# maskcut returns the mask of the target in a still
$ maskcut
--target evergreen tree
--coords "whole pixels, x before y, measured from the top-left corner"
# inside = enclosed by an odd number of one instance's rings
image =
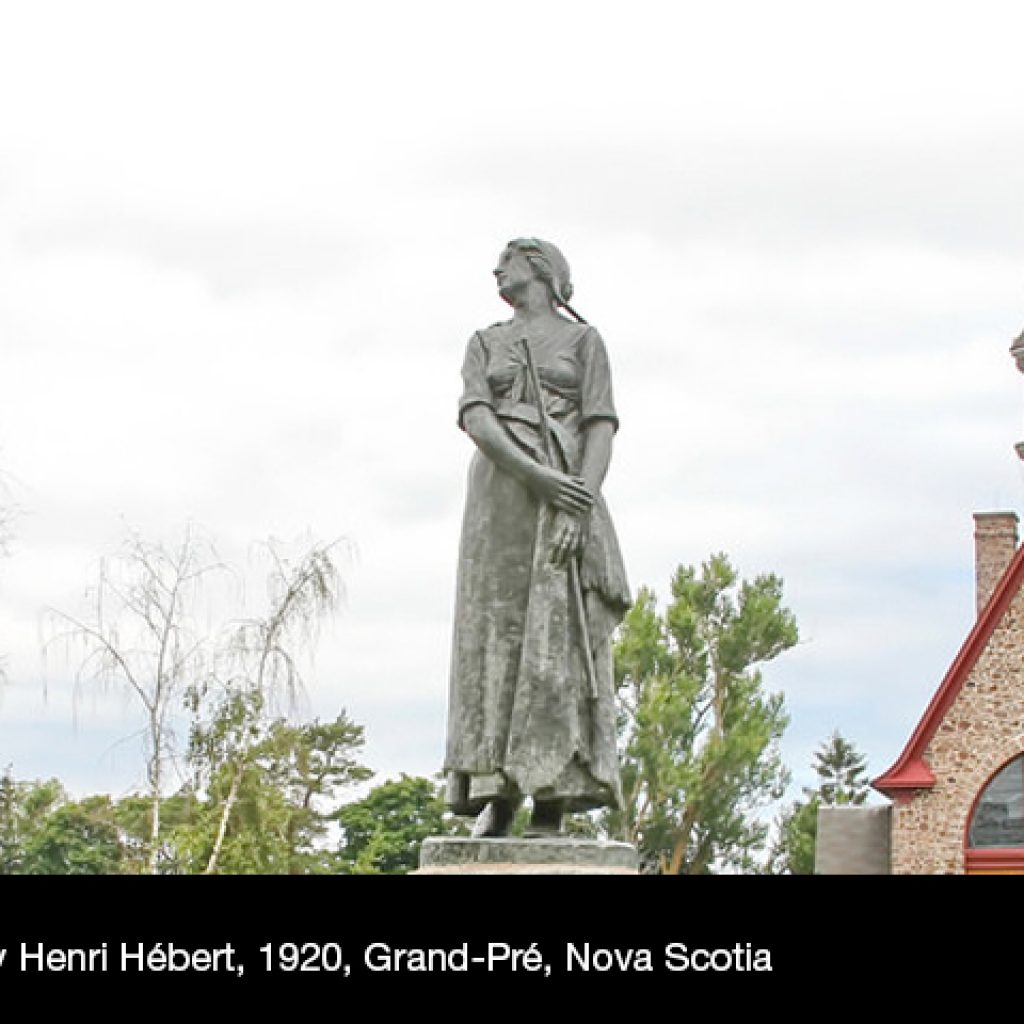
[[[765,692],[759,667],[797,643],[798,631],[793,614],[782,605],[782,580],[770,573],[742,582],[724,554],[716,554],[699,569],[680,566],[672,578],[672,601],[661,615],[653,592],[644,588],[623,623],[615,653],[621,703],[622,774],[625,794],[625,808],[606,817],[608,830],[638,845],[645,870],[676,874],[749,867],[766,840],[768,828],[757,817],[764,805],[780,797],[789,779],[777,747],[788,720],[781,695]]]
[[[814,769],[818,777],[818,788],[803,787],[804,800],[794,800],[778,820],[778,835],[769,863],[769,870],[777,873],[800,874],[814,874],[818,809],[823,806],[860,806],[866,801],[870,793],[866,758],[835,729],[814,754]]]
[[[228,874],[313,874],[334,871],[333,856],[323,845],[341,788],[367,780],[373,774],[355,759],[363,743],[363,728],[350,721],[343,710],[333,722],[292,725],[282,718],[264,722],[243,709],[232,719],[214,720],[207,729],[194,731],[190,758],[196,778],[191,815],[174,834],[174,844],[188,872]],[[233,794],[229,814],[224,814],[228,794]],[[246,734],[243,741],[235,734],[240,727]],[[244,744],[244,758],[239,758],[239,743]],[[229,713],[232,705],[223,705],[222,712]]]
[[[816,792],[822,804],[827,806],[862,805],[870,794],[870,785],[866,775],[866,758],[857,751],[854,746],[843,738],[835,729],[827,741],[815,754],[815,770],[819,778],[819,784]]]

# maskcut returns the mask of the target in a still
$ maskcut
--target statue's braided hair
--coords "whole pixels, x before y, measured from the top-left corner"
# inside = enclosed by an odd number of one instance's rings
[[[561,251],[553,244],[534,237],[516,238],[509,242],[507,248],[517,250],[525,255],[537,274],[547,285],[556,304],[565,310],[580,323],[587,323],[569,304],[573,291],[569,266]]]

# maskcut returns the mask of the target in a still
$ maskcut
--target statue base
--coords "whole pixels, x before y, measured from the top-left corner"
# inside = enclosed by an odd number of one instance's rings
[[[412,874],[481,875],[638,875],[639,861],[636,848],[628,843],[562,837],[522,839],[513,837],[491,838],[429,837],[422,843],[419,866]]]

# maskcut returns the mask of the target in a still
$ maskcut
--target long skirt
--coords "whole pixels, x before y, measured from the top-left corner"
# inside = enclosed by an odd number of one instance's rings
[[[611,644],[613,631],[623,612],[626,590],[617,543],[603,500],[599,499],[592,512],[587,545],[575,588],[568,568],[551,563],[554,512],[539,503],[525,486],[477,451],[470,466],[458,568],[451,667],[446,762],[448,803],[456,813],[475,814],[493,797],[563,800],[566,810],[622,805],[616,746],[616,714]],[[593,667],[588,670],[579,610],[583,605]]]

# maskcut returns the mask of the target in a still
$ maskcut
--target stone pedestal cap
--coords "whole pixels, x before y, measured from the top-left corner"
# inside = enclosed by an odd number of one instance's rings
[[[627,843],[566,838],[539,839],[430,837],[421,846],[420,868],[413,874],[638,874],[639,861],[636,848]]]

